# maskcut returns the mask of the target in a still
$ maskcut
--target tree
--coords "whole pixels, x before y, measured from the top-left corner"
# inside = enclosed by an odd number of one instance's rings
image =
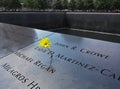
[[[33,0],[32,3],[34,5],[30,5],[32,6],[31,9],[37,9],[41,8],[41,4],[40,3],[39,4],[40,0]]]
[[[8,8],[15,10],[16,12],[16,9],[20,9],[21,7],[20,1],[18,0],[10,0],[11,2],[9,4],[10,7]]]
[[[19,0],[1,0],[4,2],[2,3],[4,8],[6,9],[4,10],[8,10],[12,9],[12,10],[16,11],[16,9],[20,9],[21,7],[21,5]]]
[[[23,1],[24,5],[23,3],[24,7],[34,9],[47,9],[49,7],[49,3],[48,0],[25,0]]]
[[[62,0],[62,5],[63,9],[68,9],[68,0]]]
[[[0,7],[3,7],[3,0],[0,0]]]
[[[53,9],[60,9],[60,11],[63,7],[62,8],[62,4],[61,0],[54,0],[53,3]]]
[[[23,0],[23,6],[27,8],[31,8],[31,9],[36,7],[34,6],[39,7],[36,5],[35,4],[35,0]],[[37,3],[38,0],[36,0]]]
[[[0,0],[0,7],[3,11],[4,7],[4,0]]]
[[[68,5],[69,9],[74,11],[76,8],[76,0],[70,0],[69,4]]]
[[[77,0],[76,3],[76,8],[80,10],[83,9],[84,9],[83,0]]]
[[[39,5],[39,9],[46,9],[50,6],[48,0],[40,0],[38,1]]]
[[[94,0],[83,0],[83,2],[84,8],[88,10],[89,9],[93,9],[94,8],[93,1]]]
[[[102,10],[107,10],[111,9],[112,4],[112,0],[93,0],[93,1],[95,8],[95,9]]]
[[[22,2],[23,4],[23,0],[19,0],[21,4]]]
[[[112,0],[112,4],[111,8],[115,10],[115,9],[119,9],[120,11],[120,0]]]

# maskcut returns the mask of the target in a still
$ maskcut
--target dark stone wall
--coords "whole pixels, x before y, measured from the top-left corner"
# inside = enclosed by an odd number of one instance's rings
[[[120,33],[120,14],[118,13],[79,13],[67,12],[66,15],[69,26],[72,28],[85,29],[95,31],[107,32],[114,33]]]
[[[30,27],[44,29],[62,28],[66,27],[69,28],[73,28],[89,30],[96,31],[106,32],[115,33],[120,33],[120,13],[91,13],[75,12],[0,12],[0,22],[13,24],[18,25]]]
[[[64,19],[65,21],[65,13],[63,12],[0,12],[0,22],[13,24],[18,25],[37,28],[47,29],[56,28],[60,28],[65,26]]]

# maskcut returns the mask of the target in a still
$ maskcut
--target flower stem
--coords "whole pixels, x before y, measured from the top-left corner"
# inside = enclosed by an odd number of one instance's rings
[[[52,63],[53,58],[52,60],[53,56],[53,54],[52,54],[50,49],[48,47],[48,49],[50,53],[50,60],[51,58],[49,67],[51,67]]]

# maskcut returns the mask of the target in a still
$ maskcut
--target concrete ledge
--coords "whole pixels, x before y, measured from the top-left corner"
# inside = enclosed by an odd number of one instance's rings
[[[119,33],[120,35],[120,13],[91,13],[75,12],[0,12],[0,22],[12,24],[24,26],[36,28],[46,29],[61,28],[67,27],[68,28],[86,29],[88,30],[104,32],[115,33]]]
[[[64,24],[65,20],[64,22],[65,17],[65,13],[63,12],[1,12],[0,15],[0,22],[8,23],[18,25],[31,27],[38,28],[46,29],[53,28],[58,28],[63,27],[66,25]]]
[[[70,12],[66,13],[67,20],[69,24],[69,25],[71,28],[84,29],[95,31],[107,32],[114,33],[120,33],[120,14],[118,13],[80,13],[82,12],[78,13],[77,13]]]

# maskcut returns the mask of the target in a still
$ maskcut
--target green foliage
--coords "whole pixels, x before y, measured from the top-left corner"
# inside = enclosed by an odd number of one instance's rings
[[[21,5],[19,0],[9,0],[11,1],[9,5],[10,5],[10,9],[16,9],[21,8]]]
[[[44,9],[48,8],[49,5],[48,0],[23,0],[24,6],[25,7],[33,9]]]
[[[93,0],[93,1],[95,8],[95,9],[102,10],[106,10],[111,9],[112,4],[112,0]]]
[[[76,0],[70,0],[69,4],[68,5],[69,9],[71,10],[75,10],[76,8]]]
[[[62,6],[62,1],[60,0],[54,0],[53,3],[53,9],[60,9],[60,11],[63,7]]]
[[[18,0],[22,3],[23,3],[23,0]]]
[[[102,2],[99,0],[93,0],[94,5],[95,9],[100,9],[101,5],[102,7]]]
[[[120,9],[120,0],[112,0],[112,7],[110,8],[115,9]]]
[[[3,0],[0,0],[0,7],[3,7]]]
[[[83,0],[84,8],[88,10],[89,9],[93,9],[94,8],[93,1],[94,0]]]
[[[23,0],[23,6],[29,8],[33,6],[31,6],[32,0],[30,1],[31,0]]]
[[[23,6],[27,8],[38,8],[39,4],[38,6],[38,0],[23,0]]]
[[[12,10],[10,9],[15,10],[21,8],[21,6],[20,2],[22,2],[24,7],[32,9],[45,9],[50,8],[51,5],[53,9],[65,9],[76,10],[74,9],[85,10],[83,9],[88,10],[94,9],[99,10],[120,10],[120,0],[0,0],[0,6],[4,11],[4,9],[7,10]],[[54,2],[51,2],[52,1]]]
[[[31,9],[36,9],[40,8],[39,0],[29,0],[30,3],[29,4]],[[29,7],[28,6],[28,8],[29,8]]]
[[[68,0],[62,0],[62,5],[63,9],[67,9],[68,7]]]
[[[80,10],[83,9],[84,9],[83,0],[77,0],[76,3],[76,8]]]
[[[39,2],[39,9],[46,9],[50,6],[48,0],[39,0],[38,4]]]
[[[21,5],[19,0],[2,0],[3,2],[2,3],[4,8],[8,10],[12,9],[13,10],[20,9],[21,7]]]

